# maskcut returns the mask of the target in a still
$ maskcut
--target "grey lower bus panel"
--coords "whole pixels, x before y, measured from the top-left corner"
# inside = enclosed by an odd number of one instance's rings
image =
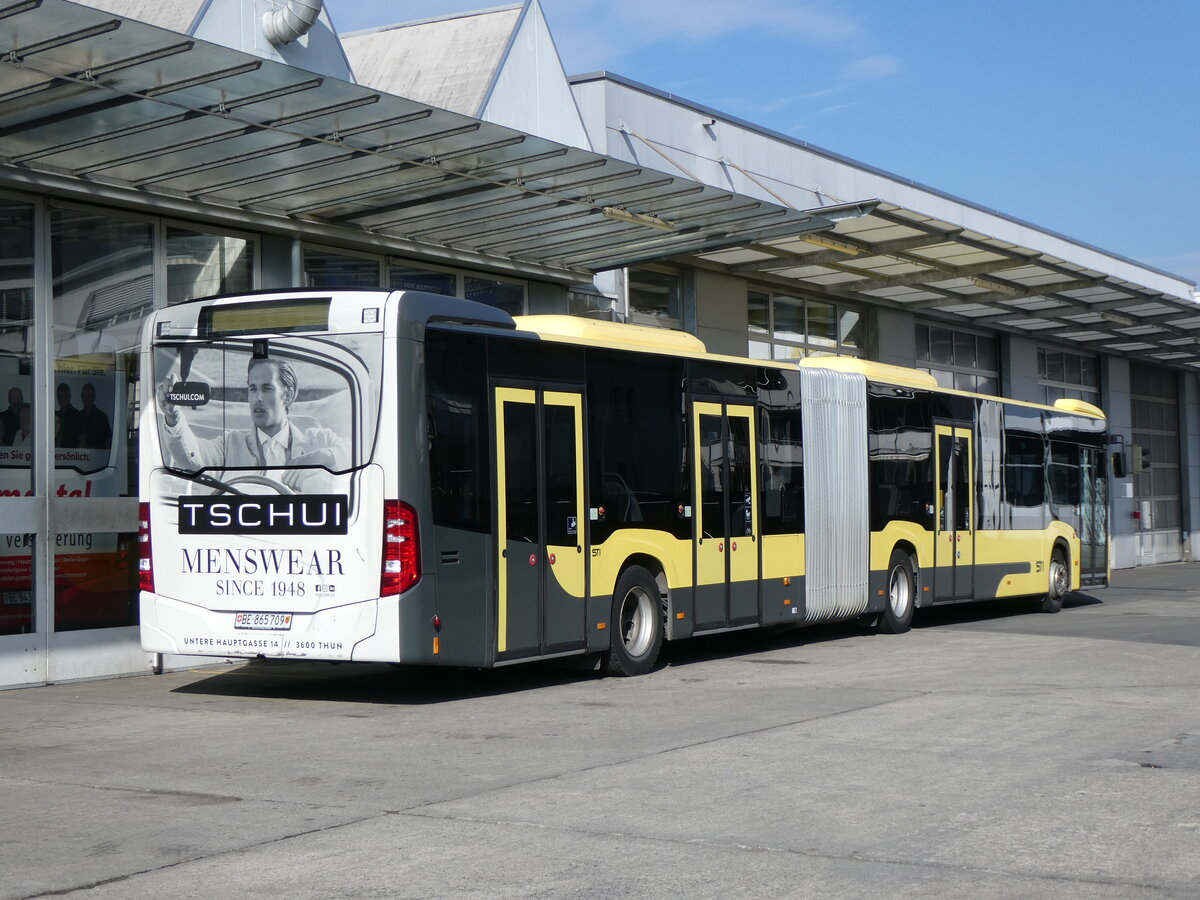
[[[851,617],[867,611],[869,554],[868,467],[866,381],[862,375],[815,368],[801,368],[806,537],[805,622],[814,622]]]

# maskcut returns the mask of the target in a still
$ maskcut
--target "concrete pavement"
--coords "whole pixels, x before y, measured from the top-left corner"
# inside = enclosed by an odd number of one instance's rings
[[[381,666],[260,664],[0,693],[0,897],[208,898],[232,895],[306,897],[1193,897],[1200,896],[1200,564],[1116,572],[1115,587],[1072,597],[1059,616],[1037,615],[1011,603],[928,611],[907,636],[874,636],[844,625],[771,635],[743,633],[668,646],[661,668],[643,679],[607,679],[544,664],[483,672],[404,670]]]

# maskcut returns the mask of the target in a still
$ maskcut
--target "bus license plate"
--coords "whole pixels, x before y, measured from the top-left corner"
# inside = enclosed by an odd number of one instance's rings
[[[235,616],[235,629],[264,630],[289,630],[292,622],[292,613],[271,613],[237,612]]]

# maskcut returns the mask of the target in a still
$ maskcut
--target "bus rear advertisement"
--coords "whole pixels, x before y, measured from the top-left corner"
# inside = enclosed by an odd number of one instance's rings
[[[801,365],[712,355],[688,333],[562,316],[517,317],[472,301],[415,292],[303,290],[193,301],[156,312],[146,323],[142,347],[140,591],[142,646],[156,656],[182,654],[485,667],[556,656],[593,656],[609,674],[638,675],[653,668],[663,641],[737,629],[859,618],[884,632],[903,633],[919,607],[1001,597],[1030,597],[1043,611],[1056,612],[1068,590],[1106,583],[1108,568],[1106,423],[1102,411],[1078,400],[1046,406],[940,388],[926,373],[851,358],[808,359]]]

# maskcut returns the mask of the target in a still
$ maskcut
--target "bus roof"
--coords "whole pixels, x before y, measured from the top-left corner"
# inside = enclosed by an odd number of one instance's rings
[[[633,352],[641,352],[745,365],[785,371],[796,371],[796,362],[789,360],[754,359],[746,357],[711,353],[700,338],[686,332],[658,327],[590,319],[567,315],[533,315],[513,317],[518,329],[548,340]]]
[[[1098,407],[1083,400],[1070,398],[1059,398],[1053,402],[1054,408],[1077,414],[1087,415],[1102,419],[1106,419],[1105,413]]]
[[[935,378],[929,373],[914,369],[876,362],[854,357],[842,357],[825,356],[804,358],[798,365],[807,368],[823,368],[837,371],[863,374],[869,381],[873,381],[925,390],[940,390],[939,386]]]
[[[687,332],[655,327],[591,319],[566,315],[531,315],[513,317],[519,329],[535,332],[540,336],[569,338],[588,345],[623,349],[633,349],[687,356],[708,355],[707,348],[699,338]]]
[[[820,368],[862,375],[871,382],[993,400],[1044,409],[1053,409],[1103,420],[1107,418],[1101,409],[1082,400],[1058,399],[1051,405],[975,393],[940,386],[933,375],[925,371],[852,357],[809,357],[799,361],[754,359],[710,353],[701,339],[684,331],[566,315],[531,315],[514,317],[518,330],[533,333],[545,339],[589,346],[754,365],[772,369]]]
[[[1064,412],[1106,420],[1106,415],[1100,408],[1083,400],[1063,398],[1054,401],[1052,405],[966,391],[940,386],[932,374],[924,371],[851,357],[828,357],[808,357],[798,364],[805,368],[823,368],[838,371],[862,374],[868,381],[942,393],[992,400],[1005,403],[1044,409],[1054,409]]]

